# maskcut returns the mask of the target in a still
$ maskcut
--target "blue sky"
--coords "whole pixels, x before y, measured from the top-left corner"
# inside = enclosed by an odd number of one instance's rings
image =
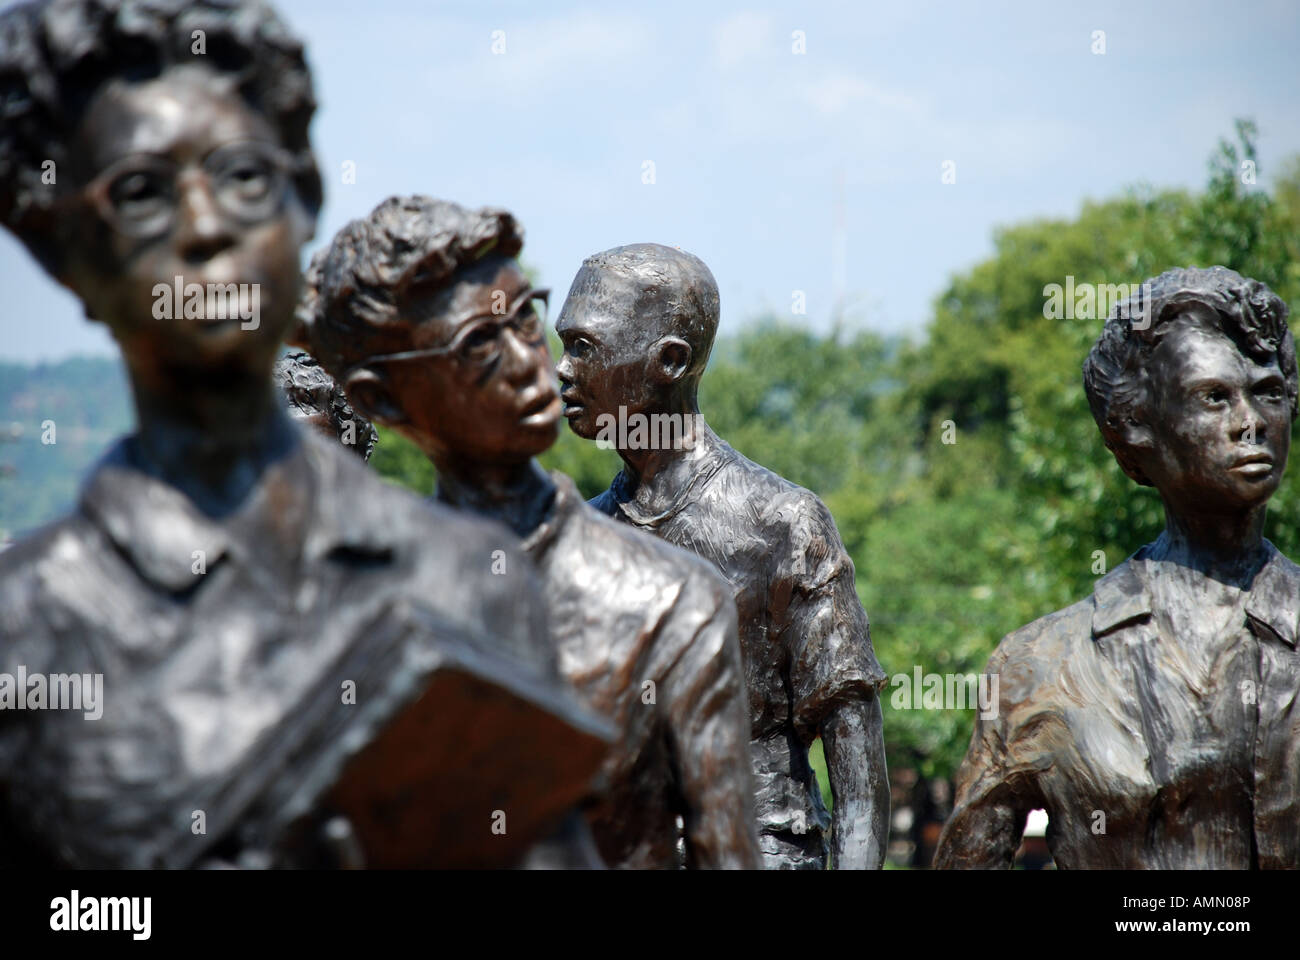
[[[828,322],[836,290],[843,289],[847,322],[880,331],[919,334],[947,277],[990,254],[994,226],[1040,216],[1072,215],[1085,198],[1103,198],[1132,183],[1200,188],[1208,155],[1239,115],[1259,124],[1262,184],[1281,158],[1300,151],[1300,3],[1278,2],[1054,3],[573,4],[288,0],[274,4],[307,44],[321,107],[312,131],[326,183],[326,206],[310,250],[394,193],[426,193],[466,204],[506,206],[528,231],[524,258],[561,299],[584,256],[614,245],[648,240],[678,245],[704,258],[720,282],[724,333],[771,311],[820,329]],[[114,351],[111,339],[38,269],[8,233],[0,235],[0,283],[6,302],[0,333],[0,359],[29,361]],[[842,181],[842,241],[835,242],[836,181]],[[807,315],[790,314],[794,290],[806,293]],[[941,183],[944,161],[955,164],[956,183]],[[355,163],[356,184],[341,182],[344,163]],[[1105,31],[1106,53],[1092,53],[1096,30]],[[795,30],[804,32],[806,53],[792,52]],[[504,31],[504,53],[493,53],[493,31]],[[654,184],[642,183],[646,160],[654,163]]]

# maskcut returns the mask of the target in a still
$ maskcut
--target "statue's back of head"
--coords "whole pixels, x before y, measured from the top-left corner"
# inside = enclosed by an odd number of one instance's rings
[[[430,311],[430,299],[442,307],[437,295],[449,292],[462,272],[495,258],[516,258],[523,247],[523,228],[508,211],[493,208],[473,209],[423,195],[393,196],[380,203],[368,216],[351,221],[311,260],[297,312],[298,326],[293,342],[308,349],[333,376],[345,380],[347,371],[373,356],[408,350],[421,345],[416,328]]]

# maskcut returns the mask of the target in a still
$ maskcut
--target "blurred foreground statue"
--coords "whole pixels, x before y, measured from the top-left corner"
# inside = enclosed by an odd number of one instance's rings
[[[1300,570],[1262,536],[1267,505],[1285,470],[1297,400],[1297,362],[1285,304],[1266,286],[1223,268],[1171,270],[1145,283],[1140,294],[1116,308],[1084,365],[1084,387],[1105,443],[1130,479],[1158,490],[1167,515],[1165,532],[1098,581],[1092,596],[1005,637],[986,668],[999,681],[997,714],[979,719],[958,779],[954,810],[940,840],[935,866],[954,868],[1011,867],[1029,811],[1042,807],[1049,814],[1047,840],[1059,868],[1300,868],[1300,654],[1296,649],[1300,598]]]
[[[604,755],[603,726],[565,693],[546,645],[544,609],[528,566],[504,530],[423,503],[379,481],[351,454],[291,424],[270,375],[283,336],[292,323],[299,289],[299,249],[313,231],[322,191],[306,130],[314,108],[302,47],[260,3],[79,0],[13,8],[0,17],[0,218],[119,344],[133,389],[138,427],[94,468],[74,513],[0,554],[0,854],[8,863],[106,867],[183,867],[197,865],[489,866],[510,864],[580,799]]]
[[[606,796],[588,812],[592,831],[608,865],[626,868],[670,868],[678,865],[677,842],[684,839],[685,866],[705,868],[758,868],[761,864],[754,825],[743,673],[734,606],[727,584],[699,559],[613,522],[585,504],[568,476],[545,473],[533,459],[556,442],[561,409],[539,306],[547,292],[533,289],[517,262],[524,234],[506,211],[464,209],[454,204],[419,196],[388,199],[366,219],[348,224],[313,262],[301,341],[340,380],[358,411],[414,441],[437,466],[439,501],[499,520],[524,538],[524,550],[542,577],[553,641],[562,671],[587,703],[613,722],[619,738],[605,766]]]
[[[556,322],[565,352],[558,368],[569,425],[580,436],[614,445],[626,465],[608,491],[591,502],[601,511],[705,558],[729,581],[735,595],[746,667],[760,842],[768,868],[821,868],[826,862],[825,830],[830,825],[808,757],[808,747],[819,734],[823,741],[834,800],[833,847],[836,868],[880,868],[886,852],[889,798],[878,691],[886,680],[871,647],[866,615],[856,596],[853,566],[827,508],[816,496],[741,456],[710,429],[698,411],[697,388],[711,349],[719,317],[719,296],[711,272],[697,257],[659,244],[620,247],[586,259]]]

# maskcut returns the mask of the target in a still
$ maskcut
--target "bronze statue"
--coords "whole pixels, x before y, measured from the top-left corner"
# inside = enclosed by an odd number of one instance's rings
[[[335,440],[368,462],[377,440],[377,434],[372,424],[353,410],[342,389],[309,354],[301,351],[290,351],[277,360],[274,369],[274,376],[287,402],[286,408],[292,418],[302,421],[325,437]]]
[[[1084,365],[1085,392],[1106,444],[1131,480],[1159,491],[1167,518],[1164,532],[1098,581],[1092,596],[1008,635],[993,655],[986,670],[1000,679],[997,714],[979,719],[958,779],[954,811],[940,839],[935,866],[951,868],[1011,867],[1030,810],[1048,811],[1048,844],[1060,868],[1300,868],[1300,654],[1296,649],[1300,599],[1300,570],[1262,536],[1267,503],[1283,476],[1297,407],[1297,362],[1285,304],[1266,286],[1222,267],[1171,270],[1145,283],[1142,292],[1113,311]]]
[[[760,843],[768,868],[822,868],[826,860],[825,830],[830,825],[806,752],[819,733],[824,743],[834,800],[833,851],[836,868],[880,868],[886,851],[889,801],[878,692],[886,680],[871,646],[866,615],[856,596],[853,566],[826,506],[816,496],[739,455],[712,431],[698,411],[697,392],[720,317],[715,279],[702,261],[682,251],[653,243],[618,247],[587,259],[574,281],[556,324],[565,352],[557,368],[569,425],[580,437],[611,441],[626,464],[608,491],[591,502],[603,512],[705,558],[732,584],[738,610],[741,644],[746,661]]]
[[[300,338],[344,386],[358,411],[414,441],[438,467],[438,501],[499,520],[524,539],[524,549],[541,574],[561,670],[588,704],[613,721],[620,737],[605,766],[607,794],[588,816],[601,853],[610,867],[665,868],[678,866],[678,841],[683,838],[686,867],[755,869],[761,864],[754,827],[742,664],[734,608],[727,585],[701,560],[610,521],[585,504],[568,476],[545,473],[533,459],[555,443],[562,411],[538,305],[547,293],[533,288],[517,262],[524,234],[510,213],[489,209],[475,211],[417,195],[389,200],[339,232],[325,257],[316,257],[309,323]]]
[[[7,862],[112,867],[305,864],[462,866],[508,864],[554,826],[581,796],[604,755],[603,724],[577,706],[555,676],[537,584],[512,537],[496,526],[427,505],[377,479],[353,456],[290,423],[270,373],[299,296],[299,248],[312,235],[322,191],[307,132],[315,104],[302,46],[262,3],[147,0],[55,0],[13,8],[0,16],[3,131],[0,137],[0,216],[50,274],[81,298],[88,316],[109,326],[122,351],[136,402],[137,430],[114,447],[90,475],[75,513],[0,554],[0,854]]]

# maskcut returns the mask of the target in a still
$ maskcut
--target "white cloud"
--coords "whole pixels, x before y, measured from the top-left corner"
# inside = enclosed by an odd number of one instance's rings
[[[852,105],[860,103],[901,112],[914,112],[917,108],[916,100],[906,95],[880,86],[850,71],[834,69],[824,72],[815,78],[800,85],[799,92],[806,102],[824,115],[835,115]]]
[[[467,82],[477,91],[533,99],[558,88],[599,82],[601,69],[623,76],[632,62],[652,63],[657,44],[657,31],[653,22],[622,14],[609,15],[588,13],[581,16],[502,24],[504,53],[492,53],[492,36],[484,34],[481,49],[461,51],[463,56],[437,61],[426,74],[431,89],[442,91],[462,89]]]
[[[722,22],[715,31],[715,52],[719,66],[727,69],[764,52],[771,44],[772,20],[771,15],[748,11],[735,15]]]

